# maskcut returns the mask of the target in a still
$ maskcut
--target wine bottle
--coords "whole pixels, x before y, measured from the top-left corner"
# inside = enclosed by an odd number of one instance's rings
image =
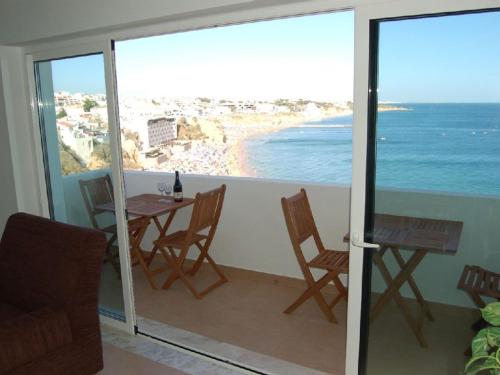
[[[181,184],[178,171],[176,171],[175,174],[175,182],[173,188],[173,193],[174,201],[179,202],[183,200],[182,184]]]

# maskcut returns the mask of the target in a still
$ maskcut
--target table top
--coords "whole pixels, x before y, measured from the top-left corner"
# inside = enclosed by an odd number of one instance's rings
[[[154,194],[141,194],[126,199],[126,206],[127,210],[130,215],[139,216],[153,217],[162,215],[174,210],[187,206],[193,203],[195,199],[189,198],[185,198],[180,202],[175,202],[173,197]],[[115,211],[114,203],[109,203],[96,206],[96,208],[105,211]]]
[[[462,229],[464,222],[435,219],[421,218],[381,214],[375,214],[374,233],[374,237],[373,242],[384,247],[393,247],[408,250],[426,250],[430,252],[441,253],[453,255],[457,252]],[[349,233],[344,237],[344,241],[349,241]]]

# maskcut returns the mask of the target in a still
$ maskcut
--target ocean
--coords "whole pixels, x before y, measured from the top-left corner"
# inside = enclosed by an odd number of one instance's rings
[[[376,186],[417,190],[435,191],[500,196],[500,104],[407,104],[397,104],[409,110],[379,112],[377,126],[377,149]],[[310,182],[350,184],[352,163],[352,115],[306,123],[301,127],[287,129],[247,140],[245,146],[248,167],[259,177]]]

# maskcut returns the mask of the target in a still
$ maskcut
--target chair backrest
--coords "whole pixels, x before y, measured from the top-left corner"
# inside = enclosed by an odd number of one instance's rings
[[[300,245],[312,236],[314,240],[319,252],[321,252],[325,250],[315,223],[306,192],[303,188],[299,193],[287,198],[283,197],[281,200],[283,211],[289,235],[293,246],[296,252],[301,252]]]
[[[196,195],[190,223],[188,230],[187,239],[189,239],[192,235],[210,227],[208,238],[211,240],[218,224],[222,209],[226,189],[226,185],[224,184],[219,188],[203,193],[197,193]]]
[[[113,202],[113,188],[110,176],[107,174],[104,176],[86,180],[79,180],[80,189],[89,217],[94,228],[99,229],[99,225],[97,221],[97,215],[103,213],[103,211],[95,208],[99,205]]]

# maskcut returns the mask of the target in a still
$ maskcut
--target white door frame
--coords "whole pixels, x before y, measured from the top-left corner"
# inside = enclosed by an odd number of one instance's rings
[[[67,47],[39,52],[30,55],[26,55],[28,79],[33,125],[32,131],[35,136],[36,146],[35,152],[38,168],[44,169],[43,163],[42,140],[40,136],[40,120],[39,120],[35,82],[34,63],[41,61],[82,56],[101,53],[103,55],[105,79],[111,159],[112,180],[114,191],[114,197],[122,284],[122,290],[124,305],[125,322],[118,321],[104,316],[100,317],[103,322],[128,332],[134,335],[136,322],[135,312],[132,289],[132,278],[127,226],[127,220],[125,214],[125,202],[120,133],[117,112],[117,103],[116,86],[112,48],[112,43],[111,41],[85,44],[78,44]],[[49,206],[47,194],[41,194],[41,199],[44,216],[49,216]],[[46,178],[44,173],[40,173],[39,185],[39,191],[46,192]]]
[[[354,88],[352,178],[350,224],[351,239],[354,233],[361,234],[361,241],[364,235],[366,177],[368,130],[369,70],[370,51],[369,40],[370,22],[373,20],[428,15],[434,15],[458,12],[476,11],[500,8],[500,1],[480,0],[476,1],[458,0],[448,0],[432,1],[426,0],[409,2],[400,0],[391,2],[359,4],[355,9],[355,39]],[[350,243],[349,290],[346,353],[346,375],[359,375],[359,370],[360,331],[362,299],[363,249]]]

